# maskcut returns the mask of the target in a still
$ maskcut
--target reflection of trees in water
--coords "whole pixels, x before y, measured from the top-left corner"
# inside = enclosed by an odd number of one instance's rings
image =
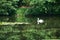
[[[16,19],[15,15],[10,16],[8,15],[1,15],[0,17],[0,21],[3,22],[15,22],[16,20],[14,19]]]
[[[0,25],[0,39],[3,40],[7,40],[5,39],[10,40],[14,39],[13,40],[15,39],[24,40],[26,39],[26,37],[22,35],[25,33],[21,32],[24,30],[24,26],[26,25],[13,25],[15,26],[7,25]],[[18,31],[19,31],[19,32],[18,33]],[[12,39],[12,37],[13,37],[13,38]]]
[[[6,26],[4,25],[4,26],[0,25],[0,38],[1,38],[1,40],[4,40],[4,39],[6,40],[7,39],[7,40],[15,40],[15,39],[19,39],[19,40],[29,40],[30,39],[31,40],[35,39],[35,40],[40,40],[41,39],[42,40],[42,39],[48,39],[49,38],[49,39],[52,38],[55,39],[55,38],[60,38],[60,35],[58,35],[60,33],[59,31],[60,31],[60,30],[54,30],[54,29],[53,30],[41,30],[40,28],[39,30],[35,31],[33,29],[32,31],[29,31],[29,28],[28,31],[24,31],[24,30],[28,30],[23,28],[25,28],[25,25],[14,25],[14,26],[11,26],[11,25],[6,25]],[[22,32],[23,30],[24,32]],[[29,27],[30,27],[30,26]],[[32,26],[31,26],[32,27]],[[38,26],[37,26],[38,27]],[[32,29],[32,28],[31,28]],[[35,29],[36,30],[36,29]],[[19,31],[19,32],[18,31]]]
[[[7,21],[14,22],[16,21],[16,15],[11,15],[13,16],[9,16],[9,20]]]

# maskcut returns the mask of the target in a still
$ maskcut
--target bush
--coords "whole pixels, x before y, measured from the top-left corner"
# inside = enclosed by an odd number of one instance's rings
[[[60,13],[59,14],[60,6],[59,8],[60,5],[56,5],[58,4],[55,2],[51,2],[45,1],[46,2],[39,5],[37,4],[39,4],[38,2],[35,6],[34,4],[34,7],[29,8],[25,14],[27,15],[25,16],[31,15],[29,16],[34,16],[47,15],[59,15]]]
[[[10,17],[10,19],[9,20],[12,19],[12,20],[15,20],[16,10],[18,6],[17,6],[17,3],[18,1],[17,0],[15,1],[14,0],[2,0],[0,1],[0,16],[7,16],[7,17]],[[11,17],[10,16],[11,16]]]

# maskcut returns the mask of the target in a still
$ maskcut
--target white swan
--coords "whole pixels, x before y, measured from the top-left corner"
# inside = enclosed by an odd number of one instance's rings
[[[42,23],[44,23],[44,20],[42,19],[37,18],[37,24]]]

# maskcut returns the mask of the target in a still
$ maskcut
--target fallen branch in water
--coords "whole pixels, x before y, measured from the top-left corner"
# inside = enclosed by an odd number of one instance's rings
[[[0,22],[0,25],[10,25],[21,24],[29,24],[31,23],[21,22]]]

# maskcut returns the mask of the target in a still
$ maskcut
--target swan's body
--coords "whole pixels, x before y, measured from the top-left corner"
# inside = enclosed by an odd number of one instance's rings
[[[43,19],[39,19],[38,17],[37,22],[37,24],[42,23],[44,23],[44,20]]]

